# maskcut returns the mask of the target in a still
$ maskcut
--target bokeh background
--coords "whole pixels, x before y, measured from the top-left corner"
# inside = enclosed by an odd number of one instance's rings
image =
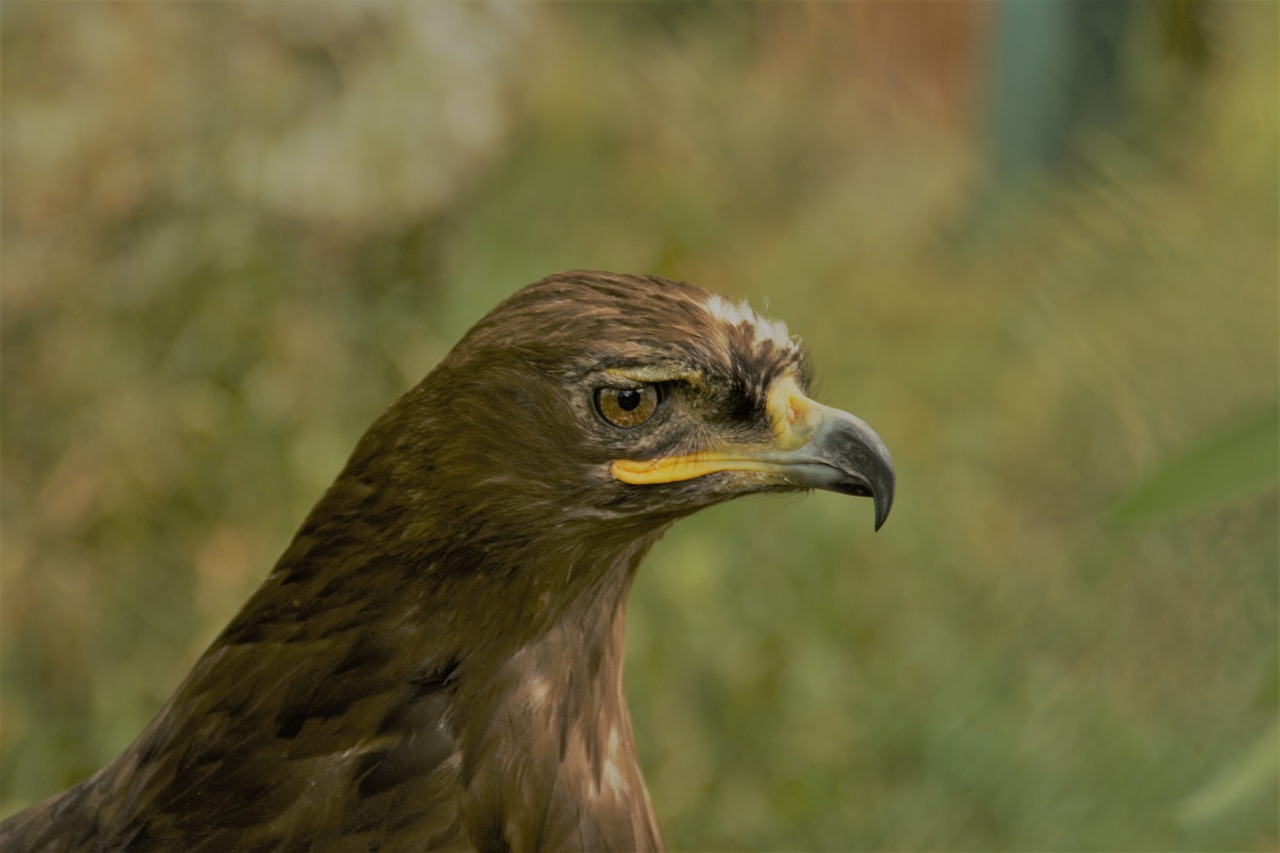
[[[653,799],[673,849],[1268,849],[1280,844],[1277,614],[1278,146],[1280,5],[1269,2],[508,4],[498,3],[2,3],[2,367],[0,815],[84,778],[128,743],[271,565],[366,425],[502,296],[554,270],[587,267],[666,274],[750,300],[786,321],[811,349],[821,397],[872,422],[896,454],[900,497],[886,529],[873,536],[870,503],[829,494],[729,504],[677,526],[653,553],[631,596],[627,687]]]

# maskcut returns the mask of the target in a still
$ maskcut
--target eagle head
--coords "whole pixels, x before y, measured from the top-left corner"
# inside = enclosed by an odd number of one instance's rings
[[[743,303],[733,303],[689,284],[660,278],[578,270],[552,276],[519,290],[482,318],[432,372],[388,413],[397,422],[372,431],[400,443],[417,443],[416,452],[379,454],[398,461],[397,480],[456,524],[480,527],[488,520],[502,529],[472,530],[470,536],[502,541],[518,536],[633,538],[640,530],[660,528],[703,507],[750,493],[821,489],[872,497],[876,529],[886,520],[894,495],[894,469],[888,450],[875,432],[858,418],[810,400],[804,351],[783,324],[761,318]]]

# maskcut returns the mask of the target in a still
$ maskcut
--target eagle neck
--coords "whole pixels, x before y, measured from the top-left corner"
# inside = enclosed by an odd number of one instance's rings
[[[469,729],[462,744],[464,781],[471,799],[464,814],[474,837],[493,837],[512,849],[656,850],[663,847],[636,755],[630,719],[622,688],[626,596],[638,564],[660,533],[635,541],[611,554],[607,563],[563,566],[569,577],[581,580],[559,604],[546,609],[546,620],[507,654],[494,657],[503,662],[492,673],[459,673],[458,712],[489,723]],[[536,823],[510,825],[501,816],[519,813],[543,815]],[[510,785],[511,779],[546,779],[546,786],[518,789]]]

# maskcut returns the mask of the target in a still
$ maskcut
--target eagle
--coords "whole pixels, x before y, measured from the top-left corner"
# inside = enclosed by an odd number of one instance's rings
[[[693,285],[651,276],[574,270],[547,277],[516,292],[480,320],[422,381],[399,398],[372,424],[268,575],[130,747],[92,777],[0,823],[0,850],[19,851],[522,851],[662,850],[663,842],[638,763],[622,683],[625,599],[644,555],[674,522],[698,510],[746,494],[820,489],[872,497],[877,530],[889,514],[896,482],[891,457],[879,436],[858,417],[811,400],[804,351],[783,324]]]

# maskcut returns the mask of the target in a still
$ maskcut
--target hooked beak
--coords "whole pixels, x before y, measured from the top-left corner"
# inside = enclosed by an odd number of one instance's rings
[[[781,485],[806,489],[821,489],[873,498],[876,531],[887,519],[894,498],[895,474],[891,457],[881,438],[862,420],[846,412],[819,404],[804,395],[793,377],[784,377],[775,382],[768,396],[766,406],[775,440],[764,445],[730,446],[709,451],[643,460],[617,460],[611,464],[611,475],[625,483],[640,485],[682,481],[720,472],[743,472],[762,474]]]

